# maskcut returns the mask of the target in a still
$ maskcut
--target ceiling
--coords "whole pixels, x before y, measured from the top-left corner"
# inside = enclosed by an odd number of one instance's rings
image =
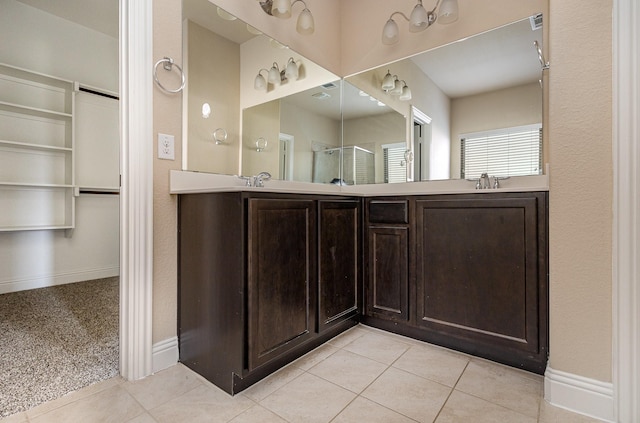
[[[533,43],[536,39],[542,45],[542,28],[533,30],[529,18],[524,20],[495,29],[415,56],[410,58],[450,98],[457,98],[538,81],[541,77],[541,68],[536,50]]]
[[[46,12],[113,37],[117,39],[119,32],[119,0],[16,0],[25,4],[42,10]]]

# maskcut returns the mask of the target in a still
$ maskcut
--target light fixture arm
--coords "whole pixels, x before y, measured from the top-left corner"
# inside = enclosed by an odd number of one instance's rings
[[[395,11],[390,15],[389,20],[392,20],[395,15],[400,15],[408,22],[410,21],[409,17],[406,16],[403,12],[399,11]]]
[[[291,4],[291,8],[293,11],[293,7],[296,3],[300,2],[304,5],[304,9],[308,9],[308,8],[305,1],[303,0],[294,0]]]

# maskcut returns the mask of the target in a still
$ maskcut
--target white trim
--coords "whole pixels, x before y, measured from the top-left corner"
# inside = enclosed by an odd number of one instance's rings
[[[610,422],[614,422],[614,409],[613,386],[611,383],[607,383],[560,371],[547,367],[545,374],[544,387],[544,392],[545,400],[555,406],[560,407],[578,413]]]
[[[640,21],[640,8],[635,0],[613,0],[613,166],[614,172],[613,201],[613,344],[613,375],[615,399],[615,415],[618,422],[627,423],[640,421],[640,324],[640,270],[638,266],[640,251],[638,243],[640,239],[640,198],[638,194],[640,187],[639,151],[640,133],[640,45],[638,41]]]
[[[178,337],[176,336],[159,342],[153,345],[153,373],[163,370],[177,364],[179,358]]]
[[[120,373],[125,379],[134,380],[148,376],[152,370],[152,315],[153,213],[153,150],[152,43],[153,39],[152,10],[153,0],[120,0],[120,74],[121,172],[122,176],[120,202]]]
[[[16,280],[0,281],[0,294],[53,286],[84,281],[113,277],[119,275],[119,266],[96,269],[91,269],[80,271],[60,273],[33,278],[28,278]]]

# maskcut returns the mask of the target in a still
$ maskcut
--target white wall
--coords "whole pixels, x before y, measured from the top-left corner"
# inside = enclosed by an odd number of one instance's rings
[[[118,91],[118,39],[114,38],[39,10],[14,0],[0,0],[0,40],[0,62],[6,63],[47,74],[116,92]]]
[[[0,293],[118,275],[119,271],[118,208],[118,195],[81,195],[76,202],[76,228],[70,237],[65,237],[65,231],[33,231],[0,233]],[[118,40],[12,0],[0,0],[0,62],[75,81],[114,92],[118,91]]]

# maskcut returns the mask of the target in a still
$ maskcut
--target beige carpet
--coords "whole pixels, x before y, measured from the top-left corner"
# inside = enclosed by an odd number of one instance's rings
[[[0,295],[0,418],[19,412],[118,374],[118,350],[119,282],[117,277]]]

